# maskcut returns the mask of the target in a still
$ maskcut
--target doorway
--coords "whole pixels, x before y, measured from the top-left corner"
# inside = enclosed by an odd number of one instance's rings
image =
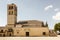
[[[26,32],[26,36],[29,37],[29,32]]]
[[[43,35],[46,35],[45,31],[44,33],[43,31]]]
[[[11,36],[11,33],[8,35]]]

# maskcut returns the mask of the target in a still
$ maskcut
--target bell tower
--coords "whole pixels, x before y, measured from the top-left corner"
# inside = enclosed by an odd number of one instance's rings
[[[7,25],[13,27],[14,27],[15,23],[16,25],[17,19],[17,6],[16,5],[12,3],[13,4],[8,4],[7,7]]]

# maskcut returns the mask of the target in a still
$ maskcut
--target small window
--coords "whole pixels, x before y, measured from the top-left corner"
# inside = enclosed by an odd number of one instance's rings
[[[29,32],[26,32],[26,36],[29,36]]]
[[[3,37],[5,37],[5,34],[3,34]]]
[[[13,32],[13,29],[8,29],[8,32]]]
[[[12,13],[13,15],[13,10]]]
[[[9,6],[9,9],[13,9],[13,6]]]
[[[43,35],[46,35],[46,32],[43,32]]]
[[[19,32],[16,33],[19,34]]]
[[[1,30],[1,33],[3,33],[3,30]]]
[[[13,15],[13,11],[9,11],[9,15]]]

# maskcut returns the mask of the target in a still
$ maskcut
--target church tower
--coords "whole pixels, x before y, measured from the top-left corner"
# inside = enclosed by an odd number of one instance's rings
[[[16,5],[12,3],[13,4],[8,4],[7,9],[7,21],[8,27],[15,27],[15,25],[17,21],[17,6]]]

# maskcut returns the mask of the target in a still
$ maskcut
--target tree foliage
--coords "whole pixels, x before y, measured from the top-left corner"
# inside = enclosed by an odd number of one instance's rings
[[[60,33],[60,23],[56,23],[58,24],[55,24],[54,29],[55,31],[59,31]]]

